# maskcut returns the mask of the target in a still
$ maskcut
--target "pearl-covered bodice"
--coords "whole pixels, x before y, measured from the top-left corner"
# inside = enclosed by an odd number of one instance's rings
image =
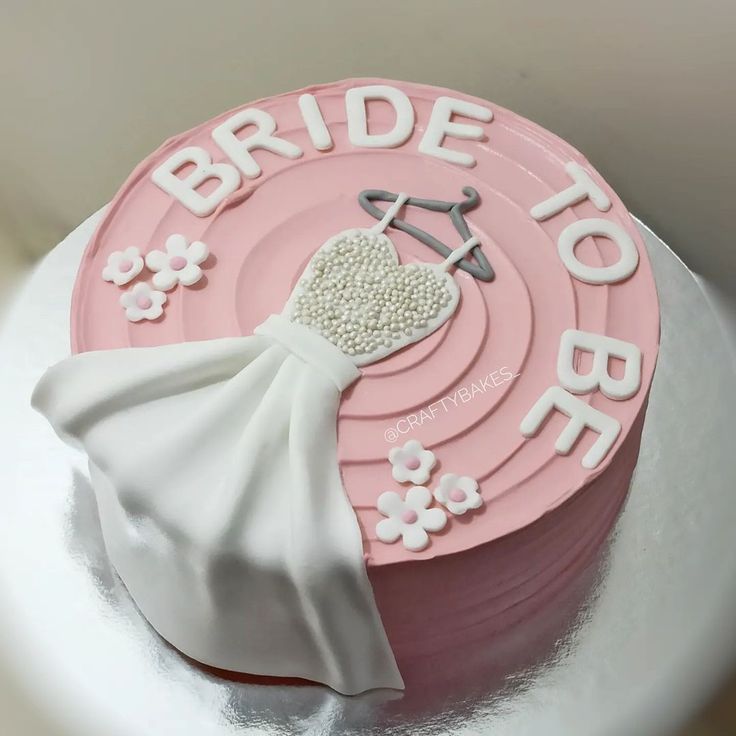
[[[433,266],[422,264],[399,265],[395,249],[387,235],[366,229],[343,231],[323,245],[314,256],[298,284],[290,304],[291,309],[288,315],[292,321],[312,328],[338,347],[357,364],[372,362],[421,338],[441,325],[449,316],[457,301],[457,288],[449,275]]]
[[[459,299],[459,289],[448,269],[479,242],[472,237],[440,264],[414,263],[401,265],[394,245],[384,231],[406,200],[408,195],[401,194],[379,223],[371,228],[358,228],[343,231],[326,241],[314,255],[299,280],[284,310],[285,317],[316,332],[336,346],[357,366],[367,365],[422,339],[440,327],[455,312]]]

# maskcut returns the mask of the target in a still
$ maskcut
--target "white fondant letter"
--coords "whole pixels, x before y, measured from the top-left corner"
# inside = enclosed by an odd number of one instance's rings
[[[570,274],[581,281],[592,284],[608,284],[621,281],[632,275],[638,266],[639,256],[635,243],[629,234],[618,224],[601,218],[589,218],[574,222],[564,229],[558,239],[558,250],[560,258]],[[583,264],[575,255],[575,246],[587,236],[597,236],[609,238],[617,244],[620,254],[619,259],[614,265],[597,267]]]
[[[223,151],[248,178],[257,178],[263,171],[250,152],[257,149],[264,149],[293,160],[302,156],[302,151],[297,145],[273,135],[276,130],[276,122],[270,114],[256,108],[248,108],[235,114],[213,129],[212,138]],[[249,125],[257,125],[257,131],[242,140],[236,137],[237,132]]]
[[[531,208],[530,213],[533,218],[538,221],[545,220],[561,212],[568,207],[581,202],[588,198],[600,212],[605,212],[610,209],[611,203],[608,197],[593,180],[583,167],[572,160],[566,164],[565,169],[574,182],[571,186]]]
[[[641,382],[641,352],[637,346],[629,342],[606,336],[574,329],[569,329],[564,331],[561,337],[557,368],[558,379],[562,387],[575,394],[583,394],[599,389],[607,397],[614,400],[624,400],[630,398],[639,390]],[[590,372],[582,374],[575,370],[575,349],[593,353],[593,363]],[[608,364],[610,356],[623,360],[625,364],[623,377],[619,379],[612,378],[608,370]]]
[[[370,85],[348,89],[345,98],[348,133],[350,141],[354,146],[378,148],[385,147],[389,148],[401,145],[412,135],[415,119],[414,110],[407,95],[399,89],[386,85]],[[392,105],[396,114],[396,121],[393,129],[385,133],[371,134],[368,131],[366,100],[383,100]]]
[[[317,150],[327,150],[331,148],[333,144],[331,136],[323,117],[317,101],[314,95],[310,94],[302,94],[299,98],[298,102],[301,114],[304,121],[313,144]]]
[[[580,435],[586,427],[598,432],[600,436],[582,458],[582,466],[589,469],[595,468],[605,458],[620,433],[621,425],[617,420],[590,406],[580,399],[558,386],[552,386],[541,396],[521,422],[520,429],[523,436],[529,438],[537,435],[543,423],[551,412],[556,409],[571,419],[555,442],[555,453],[563,455],[569,454]]]
[[[418,148],[420,152],[452,163],[470,167],[474,166],[476,162],[471,154],[443,148],[442,144],[446,136],[467,140],[483,140],[484,132],[480,126],[452,121],[453,115],[458,115],[483,122],[490,122],[493,118],[492,110],[486,107],[474,103],[445,96],[441,96],[435,101],[426,130]]]
[[[213,163],[208,152],[200,147],[193,146],[178,150],[152,172],[151,178],[154,183],[177,200],[195,215],[202,217],[210,215],[225,198],[238,189],[241,182],[240,174],[234,166],[226,163]],[[219,179],[220,183],[215,190],[204,196],[195,190],[209,179]],[[187,164],[195,164],[195,169],[182,178],[175,173]]]

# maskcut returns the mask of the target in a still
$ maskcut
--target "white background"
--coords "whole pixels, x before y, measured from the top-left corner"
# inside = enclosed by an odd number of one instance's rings
[[[736,4],[731,0],[607,0],[542,0],[537,2],[482,0],[260,0],[116,0],[2,0],[0,7],[0,287],[14,277],[14,264],[29,263],[109,199],[137,162],[167,137],[245,101],[310,84],[352,76],[385,76],[448,86],[497,102],[541,123],[582,150],[625,200],[692,268],[717,281],[726,292],[736,284],[736,245],[732,220],[736,155]],[[31,725],[10,729],[15,734],[31,734]]]

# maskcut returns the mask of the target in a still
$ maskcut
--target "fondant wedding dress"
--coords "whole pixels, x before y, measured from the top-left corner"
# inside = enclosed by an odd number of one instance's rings
[[[377,226],[346,231],[326,242],[313,257],[282,314],[271,316],[249,336],[78,354],[49,369],[34,391],[33,402],[62,438],[86,450],[109,556],[143,614],[165,639],[194,659],[219,668],[262,675],[300,677],[323,683],[342,693],[353,694],[375,688],[403,688],[403,683],[376,607],[364,563],[360,529],[341,482],[336,453],[336,418],[342,391],[361,376],[358,367],[379,359],[436,330],[454,311],[460,294],[449,269],[479,244],[472,236],[442,263],[401,265],[385,230],[408,197],[394,194],[396,200]],[[398,323],[376,330],[395,306],[380,289],[380,280],[388,278],[401,285],[420,312],[412,324]],[[358,283],[373,283],[368,303],[359,292],[346,299],[343,279],[357,276]],[[347,308],[352,316],[347,324],[341,316]]]

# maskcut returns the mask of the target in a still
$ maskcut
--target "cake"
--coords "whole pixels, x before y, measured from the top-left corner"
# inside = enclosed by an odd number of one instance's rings
[[[72,357],[47,370],[32,399],[60,436],[86,450],[108,555],[143,615],[166,640],[194,661],[226,672],[314,681],[350,695],[377,688],[402,689],[432,662],[460,672],[481,643],[501,632],[518,631],[528,641],[561,611],[560,593],[571,588],[598,553],[626,497],[638,452],[659,340],[658,296],[642,240],[623,203],[582,155],[553,134],[502,107],[455,91],[389,80],[353,79],[283,94],[244,105],[168,141],[139,165],[114,197],[87,248],[75,283],[71,319]]]

